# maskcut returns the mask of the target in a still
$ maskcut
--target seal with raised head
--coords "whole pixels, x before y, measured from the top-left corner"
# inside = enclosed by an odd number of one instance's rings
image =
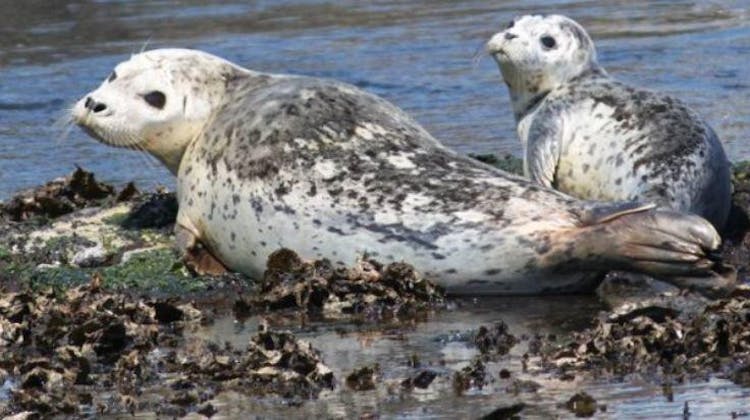
[[[524,167],[526,175],[537,182],[580,198],[604,201],[629,201],[652,202],[662,206],[703,216],[721,230],[725,224],[731,204],[731,181],[730,166],[720,141],[710,126],[683,103],[667,95],[626,85],[611,78],[598,63],[594,44],[584,29],[575,21],[560,15],[538,16],[517,17],[502,31],[494,35],[487,44],[487,50],[496,60],[509,91],[519,135],[524,147]]]
[[[73,108],[73,119],[94,137],[109,145],[144,149],[156,156],[177,176],[178,215],[177,224],[178,242],[186,248],[199,241],[226,267],[257,277],[263,272],[269,254],[279,248],[290,248],[307,258],[327,258],[335,264],[350,264],[365,253],[383,262],[406,261],[453,293],[522,294],[573,292],[592,289],[592,273],[617,268],[664,276],[679,284],[723,288],[728,284],[714,277],[709,254],[721,241],[713,227],[702,218],[635,205],[588,204],[447,150],[401,110],[382,99],[344,83],[316,78],[256,73],[201,51],[164,49],[139,54],[118,65],[100,87],[83,97]]]

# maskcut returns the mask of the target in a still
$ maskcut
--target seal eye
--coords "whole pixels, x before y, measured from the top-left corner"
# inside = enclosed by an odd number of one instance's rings
[[[510,29],[514,27],[515,21],[513,20],[511,20],[508,24],[506,28],[506,29]]]
[[[166,96],[162,92],[158,91],[152,91],[143,96],[144,100],[151,106],[159,109],[163,109],[165,105],[166,101]]]
[[[114,81],[117,77],[117,75],[115,71],[113,71],[109,76],[107,79],[108,82],[110,82]]]
[[[540,39],[541,44],[543,45],[545,49],[552,49],[556,47],[556,42],[554,38],[550,36],[546,35],[547,36],[542,36]]]

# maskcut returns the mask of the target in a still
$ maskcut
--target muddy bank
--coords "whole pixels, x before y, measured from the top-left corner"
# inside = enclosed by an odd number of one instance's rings
[[[427,401],[438,410],[459,410],[479,402],[481,408],[470,415],[506,418],[518,415],[590,415],[617,411],[616,401],[598,392],[601,383],[628,384],[635,378],[670,391],[717,379],[741,388],[750,386],[750,293],[742,289],[730,298],[714,301],[671,289],[661,296],[611,288],[604,300],[618,307],[604,311],[600,304],[570,306],[566,297],[556,310],[586,321],[558,328],[559,320],[545,319],[530,327],[525,323],[555,298],[524,307],[520,298],[483,304],[484,300],[447,299],[442,291],[405,264],[383,265],[365,257],[349,268],[333,268],[327,261],[306,261],[287,249],[273,254],[264,278],[253,280],[237,274],[201,277],[190,270],[172,248],[172,232],[177,206],[173,192],[141,192],[131,183],[119,189],[97,181],[94,175],[79,168],[70,176],[22,193],[0,206],[0,331],[0,378],[4,383],[0,397],[0,414],[30,413],[95,416],[131,413],[226,415],[241,413],[249,397],[252,410],[333,417],[412,414]],[[734,207],[721,255],[746,279],[750,246],[750,165],[736,165]],[[238,329],[207,337],[226,321],[241,327],[243,340],[235,342]],[[520,161],[507,157],[489,162],[518,172]],[[336,404],[350,399],[366,403],[342,408]],[[371,345],[383,350],[364,357]],[[743,415],[735,407],[721,413]]]

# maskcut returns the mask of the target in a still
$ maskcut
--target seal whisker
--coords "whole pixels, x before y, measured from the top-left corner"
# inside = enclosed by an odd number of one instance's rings
[[[146,51],[152,39],[152,36],[149,36],[145,42],[143,44],[139,52],[140,53],[142,53]]]
[[[490,55],[487,51],[485,45],[487,45],[483,42],[475,51],[473,55],[472,56],[472,69],[475,70],[480,66],[481,61],[484,57]]]
[[[150,169],[154,169],[158,167],[158,165],[153,155],[148,152],[143,145],[145,141],[139,137],[132,134],[123,136],[126,140],[122,141],[122,147],[135,151],[138,158],[144,165],[146,167]]]
[[[75,123],[73,119],[71,114],[72,106],[61,111],[59,116],[55,120],[53,123],[53,128],[58,134],[55,139],[55,144],[58,146],[69,138],[71,132],[74,127]]]

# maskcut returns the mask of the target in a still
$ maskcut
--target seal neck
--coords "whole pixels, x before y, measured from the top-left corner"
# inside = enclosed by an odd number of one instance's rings
[[[584,81],[604,77],[608,77],[606,71],[597,64],[593,62],[590,66],[578,74],[560,83],[556,83],[549,80],[544,84],[545,88],[541,88],[540,84],[534,85],[527,82],[524,77],[520,77],[514,78],[512,84],[506,82],[510,95],[515,119],[518,124],[524,117],[534,110],[553,90],[576,83],[580,83]]]
[[[546,91],[535,94],[522,93],[520,94],[515,94],[511,90],[511,98],[513,106],[514,115],[517,123],[519,122],[539,104],[543,100],[544,100],[551,91]]]
[[[569,80],[568,83],[576,83],[581,82],[587,80],[608,77],[608,75],[604,69],[597,64],[595,64]]]
[[[175,145],[175,147],[159,147],[155,150],[149,150],[153,156],[154,156],[168,168],[173,175],[177,176],[181,162],[186,150],[186,145]]]
[[[152,133],[146,137],[148,140],[144,149],[154,156],[166,166],[173,175],[177,175],[187,148],[197,137],[203,129],[205,122],[197,120],[187,121],[182,120],[177,124],[172,125],[167,129],[162,131],[169,131],[169,135],[165,137],[162,133]]]

